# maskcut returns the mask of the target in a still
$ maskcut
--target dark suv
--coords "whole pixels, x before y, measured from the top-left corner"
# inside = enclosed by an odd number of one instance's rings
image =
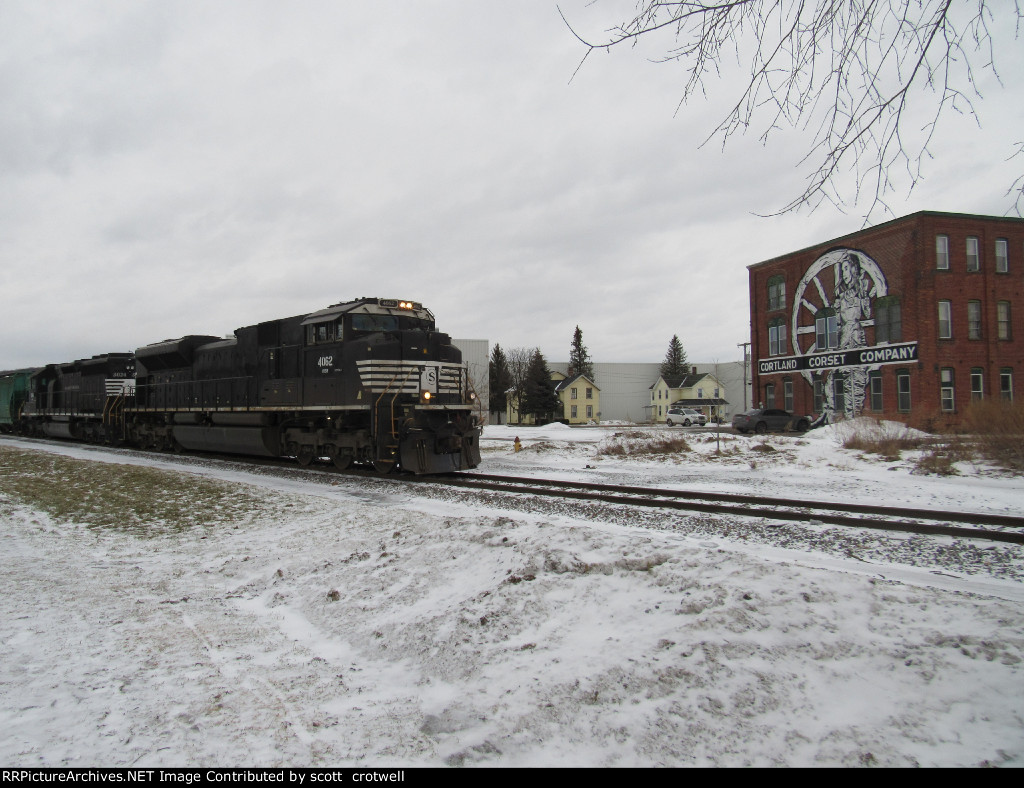
[[[792,429],[798,432],[804,432],[810,428],[810,421],[805,417],[795,415],[780,409],[755,409],[734,415],[732,425],[735,430],[742,433],[753,431],[761,435],[769,431],[784,432]]]

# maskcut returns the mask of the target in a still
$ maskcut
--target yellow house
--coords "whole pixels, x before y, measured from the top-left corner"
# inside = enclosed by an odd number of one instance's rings
[[[656,383],[651,386],[651,420],[655,422],[664,422],[670,406],[691,408],[703,413],[711,421],[716,417],[723,418],[722,406],[727,405],[724,387],[716,377],[709,373],[699,373],[694,366],[689,374],[671,378],[659,377]]]
[[[562,404],[562,419],[570,424],[585,424],[598,421],[600,412],[600,391],[594,382],[584,375],[578,375],[568,378],[562,373],[552,371],[551,378],[556,385],[555,391]],[[535,424],[534,414],[520,414],[518,410],[518,399],[510,395],[507,400],[506,420],[507,424]]]
[[[559,381],[556,386],[556,391],[562,403],[564,418],[570,424],[585,424],[598,421],[600,414],[600,390],[593,381],[583,374],[577,374],[568,378],[560,373],[552,373],[552,379]]]

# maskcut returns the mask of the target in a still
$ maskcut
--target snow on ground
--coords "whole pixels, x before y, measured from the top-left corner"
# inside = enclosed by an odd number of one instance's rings
[[[0,762],[10,766],[342,766],[963,766],[1024,764],[1024,553],[1020,547],[721,518],[672,512],[627,519],[610,507],[542,505],[313,472],[2,439],[0,460],[28,451],[109,464],[111,474],[142,464],[166,472],[168,479],[216,481],[254,514],[240,518],[235,507],[183,529],[102,527],[29,509],[12,492],[10,465],[0,461],[0,536],[6,579],[0,611]],[[827,431],[767,438],[774,451],[754,450],[761,438],[726,435],[717,455],[710,428],[681,431],[695,450],[681,455],[631,458],[598,452],[637,431],[626,425],[588,429],[488,427],[481,471],[727,491],[741,490],[1024,514],[1024,481],[965,464],[957,477],[912,475],[913,455],[889,462],[843,450]]]

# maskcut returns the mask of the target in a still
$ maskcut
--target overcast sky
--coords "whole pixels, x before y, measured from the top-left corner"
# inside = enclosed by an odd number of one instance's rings
[[[789,131],[762,145],[754,132],[727,145],[699,146],[738,94],[730,82],[709,82],[715,92],[676,111],[684,77],[677,65],[650,63],[642,49],[594,53],[573,79],[584,50],[563,23],[553,0],[363,3],[322,0],[295,1],[0,0],[0,369],[82,358],[191,333],[225,335],[242,325],[303,313],[363,295],[419,300],[434,312],[439,327],[456,337],[540,348],[550,361],[566,360],[576,324],[595,361],[662,361],[672,334],[678,334],[692,362],[736,360],[749,336],[747,265],[860,229],[866,206],[762,218],[800,193],[806,171],[797,167],[809,138]],[[997,55],[1005,86],[984,75],[981,122],[953,115],[937,134],[922,185],[891,200],[897,215],[932,210],[1003,215],[1011,204],[1005,193],[1024,162],[1005,162],[1024,137],[1024,56],[1010,29]],[[632,3],[562,0],[561,9],[584,32],[593,33],[622,20]]]

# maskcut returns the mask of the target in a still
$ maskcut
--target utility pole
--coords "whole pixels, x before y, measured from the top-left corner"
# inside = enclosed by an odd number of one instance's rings
[[[744,403],[743,407],[744,413],[747,409],[747,392],[748,378],[749,356],[749,350],[750,342],[746,342],[744,343],[738,343],[737,347],[743,348],[744,353],[743,360],[743,373],[744,377],[743,386],[743,393]]]

